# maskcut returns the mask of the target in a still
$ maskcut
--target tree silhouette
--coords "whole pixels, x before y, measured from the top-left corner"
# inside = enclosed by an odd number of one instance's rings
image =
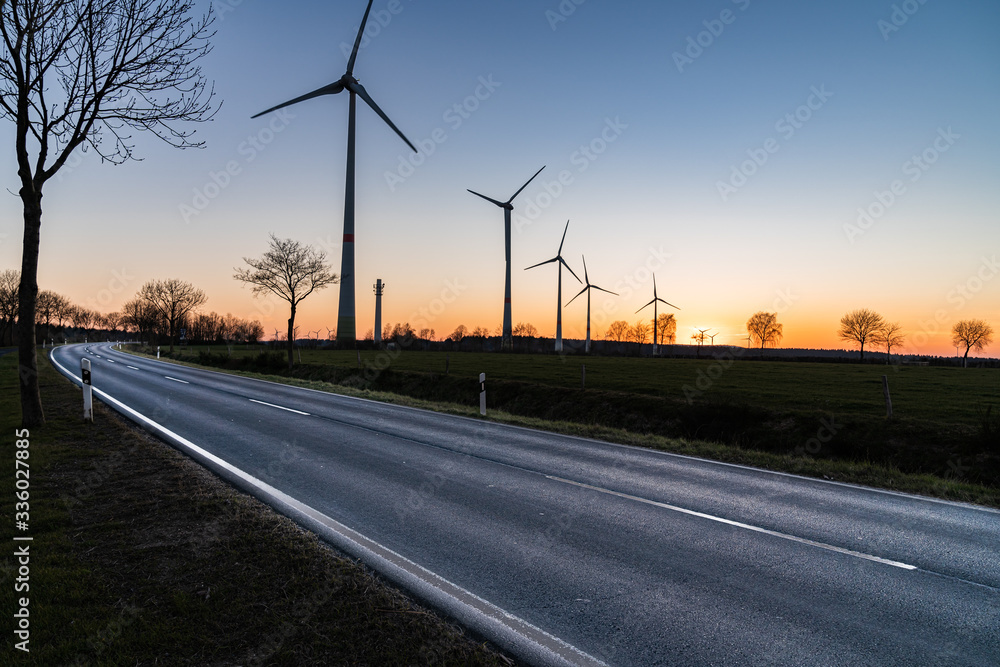
[[[895,347],[902,347],[905,342],[905,335],[902,334],[902,326],[898,323],[894,323],[884,322],[882,326],[876,331],[872,339],[872,343],[885,346],[886,352],[886,364],[890,364],[891,349]]]
[[[43,2],[12,0],[0,3],[0,35],[4,52],[0,62],[0,114],[15,124],[14,142],[24,223],[18,318],[21,410],[24,426],[38,426],[45,422],[39,393],[35,344],[35,320],[43,186],[64,166],[72,153],[82,146],[97,153],[105,162],[122,163],[134,157],[130,130],[148,131],[173,147],[184,148],[201,146],[191,140],[192,133],[177,128],[181,122],[208,120],[213,115],[212,92],[196,63],[209,52],[214,14],[210,10],[199,18],[193,18],[194,3],[182,0],[54,0]]]
[[[150,281],[144,284],[137,295],[167,325],[171,354],[174,350],[174,339],[177,332],[179,323],[190,313],[207,300],[204,292],[196,288],[191,284],[175,278],[162,281]]]
[[[620,343],[626,340],[629,335],[630,327],[628,323],[622,319],[618,321],[613,321],[609,326],[605,335],[606,339],[615,341]]]
[[[272,233],[270,237],[269,250],[259,259],[243,258],[251,269],[235,269],[234,279],[253,286],[252,293],[256,296],[260,294],[274,294],[289,303],[290,309],[287,330],[287,352],[289,369],[294,365],[295,319],[298,304],[315,291],[339,282],[339,276],[331,272],[325,261],[326,257],[324,252],[290,239],[279,239]]]
[[[658,338],[661,344],[673,344],[676,340],[676,331],[677,323],[673,314],[660,314],[657,321],[657,326]]]
[[[776,346],[781,340],[783,336],[783,325],[777,322],[777,313],[771,313],[764,311],[758,311],[747,321],[746,328],[753,342],[760,345],[761,356],[762,358],[765,346]]]
[[[986,321],[975,319],[958,321],[953,327],[953,334],[952,343],[956,346],[964,345],[966,349],[963,359],[963,367],[967,367],[967,359],[970,349],[980,352],[993,342],[993,329]]]
[[[879,330],[886,324],[880,314],[868,309],[858,309],[847,314],[841,319],[838,334],[840,339],[858,344],[860,351],[860,361],[864,360],[864,344],[876,341]]]

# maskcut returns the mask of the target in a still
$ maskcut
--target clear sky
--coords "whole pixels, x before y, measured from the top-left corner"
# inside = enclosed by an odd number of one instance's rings
[[[358,103],[357,291],[359,336],[373,325],[375,279],[386,281],[383,320],[430,326],[442,337],[461,323],[495,329],[503,319],[503,211],[466,192],[467,187],[504,201],[543,165],[547,167],[516,201],[513,241],[513,321],[533,323],[544,336],[555,334],[556,269],[551,265],[527,272],[523,268],[554,256],[564,224],[571,219],[563,255],[580,275],[585,254],[592,282],[622,295],[594,301],[596,330],[615,319],[638,320],[635,310],[652,298],[652,270],[661,296],[678,306],[678,340],[683,343],[695,327],[719,329],[716,343],[743,342],[745,321],[757,310],[779,311],[787,347],[841,347],[835,335],[842,314],[866,306],[903,325],[908,353],[954,354],[948,331],[958,318],[983,318],[1000,330],[999,240],[1000,6],[994,0],[771,1],[438,0],[377,0],[354,74],[422,153],[415,156],[371,110]],[[322,97],[256,120],[250,115],[340,78],[366,3],[362,0],[262,2],[216,1],[218,35],[204,67],[224,105],[214,121],[197,127],[206,149],[177,151],[137,135],[140,162],[114,167],[84,153],[45,189],[39,284],[102,311],[114,310],[148,279],[178,277],[206,290],[208,310],[261,319],[268,332],[283,327],[287,312],[280,301],[255,299],[231,277],[243,257],[263,254],[269,232],[321,246],[339,271],[347,126],[347,95]],[[0,210],[0,268],[20,266],[21,202],[8,194]],[[311,295],[299,312],[300,332],[336,326],[338,288]],[[18,191],[10,124],[0,128],[0,176],[10,192]],[[564,337],[583,337],[586,305],[581,299],[564,309]],[[580,289],[564,271],[563,303]]]

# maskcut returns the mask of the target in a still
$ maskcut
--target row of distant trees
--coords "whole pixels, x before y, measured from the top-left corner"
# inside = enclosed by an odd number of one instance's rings
[[[902,348],[905,343],[905,337],[899,322],[891,322],[875,311],[868,309],[858,309],[846,314],[841,320],[838,334],[841,339],[858,346],[860,360],[864,360],[865,345],[876,346],[885,349],[887,364],[893,348]],[[970,351],[981,352],[993,342],[994,331],[989,323],[980,319],[968,319],[956,322],[952,328],[952,343],[957,349],[965,348],[963,356],[963,367],[967,365],[967,361]]]
[[[185,339],[190,342],[241,343],[255,343],[264,337],[261,322],[213,312],[199,313],[194,311],[206,301],[204,293],[189,283],[176,279],[148,281],[120,310],[105,313],[74,303],[68,298],[51,290],[40,290],[37,299],[36,341],[66,337],[71,328],[87,339],[100,333],[114,338],[131,335],[155,345],[165,340],[172,346],[180,337],[180,331],[185,329]],[[0,271],[0,344],[13,345],[18,312],[19,271],[9,269]]]

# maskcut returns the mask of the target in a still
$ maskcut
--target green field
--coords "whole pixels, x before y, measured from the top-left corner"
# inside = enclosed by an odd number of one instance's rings
[[[916,366],[895,366],[777,361],[600,357],[404,351],[397,352],[361,351],[363,368],[443,375],[447,366],[450,376],[477,380],[479,373],[486,373],[488,380],[514,381],[576,390],[580,388],[585,364],[587,390],[629,393],[686,401],[685,387],[703,388],[695,400],[753,404],[777,409],[820,410],[838,414],[857,414],[878,417],[886,415],[881,376],[888,376],[894,415],[944,423],[977,426],[988,406],[1000,414],[1000,370],[992,369]],[[302,366],[323,366],[348,372],[358,370],[358,352],[302,349]],[[194,346],[174,356],[196,362],[199,352],[228,354],[226,346]],[[255,356],[259,351],[232,348],[233,358]]]

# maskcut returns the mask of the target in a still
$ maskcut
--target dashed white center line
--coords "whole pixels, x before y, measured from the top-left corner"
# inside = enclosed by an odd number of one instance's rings
[[[815,547],[907,570],[917,570],[916,566],[815,541],[711,515],[607,489],[553,476],[545,476],[551,480],[634,501],[713,521]]]
[[[248,399],[252,402],[290,412],[304,416],[312,416],[308,413],[297,410],[253,399]]]
[[[166,380],[167,379],[176,382],[186,384],[190,384],[189,382],[171,377],[169,376],[164,376]]]
[[[127,368],[135,370],[141,370],[138,367],[130,366],[130,364]]]

